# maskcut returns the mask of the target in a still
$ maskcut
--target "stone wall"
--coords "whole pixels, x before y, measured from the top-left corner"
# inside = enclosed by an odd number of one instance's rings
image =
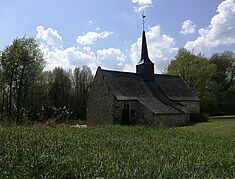
[[[144,105],[137,100],[117,100],[115,96],[113,96],[105,81],[106,80],[101,70],[98,69],[93,82],[92,83],[90,93],[88,100],[87,121],[88,125],[122,124],[123,120],[123,110],[126,105],[128,105],[129,111],[129,118],[130,116],[129,124],[144,126],[149,126],[153,127],[162,126],[180,126],[189,123],[189,114],[155,114],[149,109]],[[199,101],[179,101],[185,108],[193,113],[200,113],[199,106]]]
[[[130,124],[134,125],[138,123],[139,117],[139,102],[136,100],[129,100],[131,101],[123,100],[114,100],[113,105],[113,118],[114,124],[122,124],[123,114],[124,106],[125,104],[129,106],[129,110]]]
[[[189,114],[156,114],[158,115],[154,115],[154,119],[152,123],[153,126],[169,126],[167,127],[182,126],[188,124],[189,124]]]
[[[189,114],[155,114],[145,106],[138,101],[139,100],[127,101],[120,101],[114,100],[113,105],[113,118],[114,124],[121,124],[122,122],[122,118],[124,106],[125,103],[129,105],[129,110],[130,120],[132,125],[147,126],[153,127],[164,126],[170,126],[168,127],[176,126],[180,126],[185,125],[189,123]],[[131,111],[135,111],[135,116],[133,117],[131,113],[133,112]]]
[[[113,107],[114,110],[113,114],[114,124],[122,124],[123,113],[124,105],[127,104],[129,105],[129,109],[130,123],[132,125],[151,125],[151,121],[153,120],[153,112],[147,108],[137,100],[128,100],[130,101],[124,100],[114,100]]]
[[[88,100],[88,102],[87,121],[88,125],[96,125],[109,124],[113,124],[113,117],[112,119],[113,110],[112,105],[113,107],[113,97],[109,90],[101,71],[99,70],[98,70],[92,83],[90,93]]]
[[[148,126],[153,126],[152,124],[154,117],[154,113],[144,105],[140,103],[140,107],[139,109],[140,113],[139,114],[139,118],[138,125],[140,125],[143,126],[141,125]]]

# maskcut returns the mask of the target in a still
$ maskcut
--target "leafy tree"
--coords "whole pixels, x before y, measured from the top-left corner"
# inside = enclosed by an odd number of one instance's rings
[[[49,81],[49,76],[51,76],[51,72],[49,71],[44,71],[39,77],[39,78],[36,84],[34,85],[33,92],[32,104],[31,105],[33,110],[32,110],[30,115],[30,119],[34,121],[41,121],[41,122],[46,120],[49,118],[46,111],[51,104],[49,93],[51,88],[50,85]]]
[[[87,104],[90,84],[92,82],[93,78],[93,76],[89,67],[85,66],[83,66],[81,71],[80,78],[80,97],[81,95],[80,101],[81,99],[80,107],[82,112],[81,113],[81,118],[86,120],[87,110]]]
[[[75,99],[74,97],[75,101],[74,114],[75,116],[73,117],[79,118],[80,116],[80,110],[79,112],[80,104],[79,106],[80,96],[79,94],[80,90],[80,81],[81,71],[79,67],[76,67],[73,72],[74,78],[74,95]]]
[[[222,105],[222,109],[225,114],[234,115],[235,113],[235,86],[234,86],[230,88],[223,94],[222,104],[220,105]]]
[[[226,107],[230,108],[228,104],[227,104],[225,100],[228,100],[229,102],[233,102],[226,98],[230,94],[231,94],[230,88],[232,88],[235,84],[235,54],[231,52],[222,52],[224,53],[219,53],[213,54],[211,58],[210,59],[211,64],[212,64],[216,65],[217,69],[212,81],[212,87],[213,87],[212,91],[214,94],[216,98],[220,112],[220,113],[225,114],[228,112],[231,113]]]
[[[15,39],[12,44],[6,47],[2,53],[1,63],[3,74],[3,81],[5,84],[5,90],[7,94],[7,103],[8,117],[11,123],[13,116],[13,112],[17,113],[16,114],[16,123],[19,124],[22,122],[22,118],[30,112],[31,102],[33,94],[33,89],[39,77],[42,72],[44,65],[43,53],[41,51],[38,44],[35,39],[31,38],[24,38],[19,39]],[[12,110],[14,106],[14,111]]]
[[[4,107],[4,99],[3,84],[3,73],[1,65],[1,62],[0,65],[0,107],[1,105],[0,112],[1,110],[0,115],[0,126],[2,121],[3,123],[3,119]],[[0,53],[0,62],[2,57]]]
[[[56,68],[52,71],[43,71],[43,69],[45,62],[43,58],[43,54],[39,48],[39,44],[32,38],[24,38],[16,39],[1,52],[0,57],[0,114],[0,120],[7,119],[10,123],[15,122],[19,125],[26,119],[33,121],[42,121],[50,119],[64,119],[65,113],[72,111],[74,112],[76,119],[86,119],[87,100],[89,91],[89,85],[93,78],[90,68],[84,65],[82,68],[77,67],[74,71],[70,70],[66,71],[59,67]]]
[[[200,98],[202,98],[210,91],[210,87],[211,79],[215,74],[216,69],[216,65],[213,64],[208,61],[208,59],[200,54],[196,55],[186,49],[182,48],[180,48],[175,58],[169,65],[167,69],[167,73],[170,74],[177,74],[181,75],[182,78],[186,80],[186,81],[193,90],[198,94]]]
[[[235,84],[235,54],[231,52],[225,52],[223,53],[219,53],[213,54],[211,58],[210,59],[211,63],[216,65],[217,66],[216,75],[214,76],[214,80],[216,83],[216,87],[219,88],[220,91],[225,91]]]
[[[49,93],[52,101],[53,107],[54,105],[57,109],[58,108],[66,106],[68,107],[69,103],[69,98],[71,91],[71,78],[70,80],[69,75],[63,68],[59,67],[56,67],[51,74],[51,79],[50,84],[51,88]]]
[[[6,47],[2,53],[1,59],[2,75],[2,80],[4,85],[3,92],[4,93],[6,93],[6,107],[8,119],[8,120],[11,125],[12,119],[12,105],[13,95],[14,91],[13,84],[15,80],[14,79],[14,74],[16,70],[17,62],[16,55],[17,57],[17,43],[12,42],[14,43],[13,44]]]
[[[85,66],[83,66],[81,70],[79,67],[75,68],[73,72],[74,79],[74,83],[75,101],[75,107],[74,111],[75,113],[75,117],[78,118],[86,120],[87,108],[87,103],[89,91],[90,83],[92,82],[93,78],[93,76],[89,67]]]
[[[220,113],[220,111],[216,95],[213,93],[209,93],[211,94],[208,94],[201,99],[200,104],[200,109],[201,113],[208,114],[212,116],[217,115],[221,114]]]

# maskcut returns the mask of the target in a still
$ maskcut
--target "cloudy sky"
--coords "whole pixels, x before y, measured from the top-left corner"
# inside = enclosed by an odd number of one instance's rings
[[[98,66],[107,69],[126,71],[134,71],[137,63],[140,57],[140,50],[142,27],[141,15],[144,9],[146,16],[146,32],[150,58],[155,64],[155,71],[161,73],[173,58],[180,47],[184,47],[197,53],[202,53],[209,56],[213,53],[227,50],[235,52],[235,4],[234,0],[148,0],[36,0],[0,0],[0,52],[17,37],[35,37],[40,43],[46,58],[47,64],[46,69],[50,70],[57,66],[63,67],[66,69],[78,66],[86,65],[90,67],[94,74]]]

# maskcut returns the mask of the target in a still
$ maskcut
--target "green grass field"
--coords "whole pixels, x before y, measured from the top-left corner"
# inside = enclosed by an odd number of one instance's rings
[[[188,178],[235,178],[235,119],[213,119],[208,122],[185,127],[175,128],[152,128],[130,127],[119,126],[76,128],[16,128],[0,129],[0,178],[99,178]]]
[[[181,128],[185,129],[189,129],[191,131],[197,131],[201,133],[205,133],[212,134],[218,136],[226,136],[235,137],[235,117],[233,118],[221,118],[211,119],[207,122],[203,123],[199,123],[191,126],[183,127]]]

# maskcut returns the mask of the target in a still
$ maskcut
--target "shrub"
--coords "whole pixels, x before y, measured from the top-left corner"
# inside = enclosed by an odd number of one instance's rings
[[[208,95],[202,98],[200,102],[200,111],[203,113],[205,113],[209,115],[218,115],[220,114],[220,110],[218,104],[218,103],[216,95],[212,94],[208,94]]]
[[[192,123],[203,122],[207,122],[208,120],[208,115],[199,113],[193,113],[191,114],[190,115],[190,122]]]
[[[233,87],[231,88],[225,92],[223,96],[223,100],[221,101],[222,105],[222,108],[225,113],[226,114],[230,115],[234,115],[235,113],[235,87]]]

